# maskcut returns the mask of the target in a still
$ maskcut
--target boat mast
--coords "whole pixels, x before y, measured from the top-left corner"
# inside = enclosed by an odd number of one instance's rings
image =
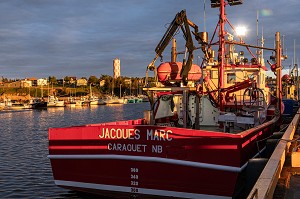
[[[296,55],[295,48],[296,42],[294,39],[294,68],[296,69],[295,73],[296,91],[296,100],[299,100],[299,77],[298,70],[298,66],[296,62]]]
[[[277,102],[277,106],[279,113],[277,114],[281,114],[282,112],[282,106],[281,108],[282,100],[282,92],[281,75],[282,75],[281,72],[282,63],[281,62],[282,51],[281,47],[280,34],[279,32],[276,32],[275,42],[276,60],[276,85],[277,83],[276,90],[276,96],[278,100]]]
[[[225,25],[226,21],[225,10],[225,0],[220,0],[220,9],[219,28],[219,48],[218,52],[219,68],[219,86],[218,84],[219,90],[219,94],[218,92],[220,107],[220,111],[224,111],[224,105],[222,93],[220,92],[224,87],[224,66],[225,48]]]
[[[228,1],[222,0],[211,0],[211,7],[215,8],[219,7],[220,12],[218,25],[219,27],[219,39],[218,60],[218,66],[219,64],[218,71],[219,78],[218,87],[219,108],[221,112],[224,111],[224,104],[225,104],[223,95],[221,91],[224,89],[224,81],[225,61],[225,43],[226,43],[225,39],[226,33],[225,29],[225,25],[227,21],[225,10],[225,6],[228,4],[231,6],[242,4],[244,2],[241,0],[226,0]]]
[[[259,63],[263,66],[265,66],[264,55],[264,48],[263,50],[264,44],[264,32],[262,27],[262,31],[261,44],[261,48],[262,46],[260,57],[260,62]]]

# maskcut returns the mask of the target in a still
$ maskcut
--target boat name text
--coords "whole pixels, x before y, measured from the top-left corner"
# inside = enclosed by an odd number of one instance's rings
[[[102,128],[99,135],[98,135],[100,139],[113,140],[131,140],[152,141],[167,142],[172,141],[172,130],[156,129],[146,129],[140,130],[142,129],[128,128]],[[141,153],[146,152],[159,153],[159,154],[163,153],[163,145],[155,145],[151,143],[150,145],[142,143],[116,143],[110,142],[107,144],[107,148],[109,151],[130,152],[134,152]]]
[[[137,129],[129,128],[124,129],[120,128],[102,128],[101,134],[99,134],[99,138],[104,139],[123,139],[136,140],[140,140],[141,138],[141,130]],[[157,141],[172,141],[172,137],[170,136],[172,133],[172,131],[170,130],[156,129],[157,130],[151,129],[146,129],[146,140]]]

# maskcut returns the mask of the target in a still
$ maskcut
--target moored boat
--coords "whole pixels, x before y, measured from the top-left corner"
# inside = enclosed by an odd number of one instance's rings
[[[126,100],[127,104],[136,103],[137,100],[136,99],[134,96],[126,96],[124,97]]]
[[[101,99],[98,99],[97,105],[105,105],[106,103],[103,99],[99,98]]]
[[[26,109],[30,109],[33,107],[29,104],[23,103],[12,103],[12,105],[8,107],[6,107],[6,109],[13,110],[19,110]]]
[[[28,109],[32,108],[31,104],[26,103],[20,100],[19,101],[15,100],[12,100],[8,98],[9,99],[5,99],[4,102],[0,103],[0,107],[2,107],[1,111],[2,109],[9,110],[17,110]]]
[[[93,96],[89,96],[88,101],[89,99],[89,104],[92,105],[98,105],[99,98],[95,96],[91,95]]]
[[[74,98],[70,96],[71,97],[66,98],[68,99],[64,101],[64,105],[67,107],[73,108],[76,107],[76,103]]]
[[[60,100],[56,97],[52,95],[50,95],[49,97],[48,95],[47,105],[48,109],[50,107],[64,107],[65,105],[65,104],[63,100]]]
[[[207,32],[198,32],[198,26],[188,19],[184,10],[177,14],[156,48],[156,56],[147,68],[147,77],[149,71],[154,71],[156,82],[152,82],[153,87],[147,81],[144,89],[150,100],[151,109],[144,112],[145,117],[140,119],[105,123],[63,128],[49,128],[49,153],[55,184],[66,188],[122,198],[136,197],[141,196],[145,198],[161,197],[186,198],[244,198],[250,185],[245,174],[251,159],[262,156],[266,147],[266,139],[273,134],[278,127],[281,115],[283,111],[281,91],[281,52],[280,35],[277,31],[275,39],[276,49],[268,48],[246,44],[241,38],[236,42],[228,31],[225,32],[225,24],[228,20],[225,14],[225,5],[230,4],[243,4],[240,0],[229,1],[211,1],[211,6],[220,8],[220,18],[215,33],[219,33],[219,39],[215,40],[214,35],[209,42]],[[249,63],[242,53],[238,54],[234,50],[235,45],[257,48],[257,49],[275,51],[272,68],[277,77],[276,98],[272,98],[266,85],[265,79],[266,67],[260,54]],[[161,64],[158,68],[154,64],[179,28],[183,30],[186,41],[187,57],[183,62],[176,62],[176,46],[173,41],[172,60]],[[201,49],[204,55],[203,64],[199,65],[193,64],[193,53],[194,49]],[[216,60],[212,48],[217,48],[219,53]],[[193,39],[189,27],[195,28],[193,32],[195,39]],[[197,40],[199,47],[194,47],[193,40]]]
[[[32,108],[35,109],[46,109],[47,107],[47,101],[44,101],[44,99],[35,99],[31,104]]]
[[[104,97],[103,100],[105,103],[106,104],[124,104],[124,100],[125,101],[123,98],[119,98],[116,96],[108,95]]]
[[[80,107],[83,106],[85,100],[81,97],[80,99],[75,99],[75,105],[76,107]]]

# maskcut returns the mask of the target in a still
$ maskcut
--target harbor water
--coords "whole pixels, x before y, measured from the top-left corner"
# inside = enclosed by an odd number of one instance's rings
[[[54,184],[51,168],[50,161],[47,157],[48,153],[48,128],[53,127],[65,127],[122,120],[134,119],[143,117],[143,110],[149,109],[149,103],[139,103],[135,104],[115,105],[107,105],[86,107],[74,108],[50,108],[42,110],[6,111],[0,111],[0,198],[83,198],[100,198],[95,196],[85,194],[72,191],[58,187]]]

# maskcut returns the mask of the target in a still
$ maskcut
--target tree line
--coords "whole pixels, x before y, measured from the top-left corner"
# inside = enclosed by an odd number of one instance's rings
[[[54,88],[59,95],[63,96],[68,95],[73,92],[84,95],[89,93],[91,87],[93,93],[106,94],[113,94],[118,96],[131,95],[135,95],[142,94],[142,88],[145,82],[145,77],[131,77],[121,76],[117,78],[113,78],[112,76],[103,74],[99,78],[93,74],[89,77],[83,77],[78,79],[86,79],[88,84],[85,86],[77,86],[76,81],[78,78],[74,79],[76,77],[68,76],[63,77],[65,78],[60,79],[54,76],[49,76],[47,80],[50,86]],[[31,89],[21,88],[9,89],[13,92],[23,92],[28,91],[32,96],[32,94],[36,95],[40,95],[41,88],[36,87],[35,89]],[[1,80],[3,83],[8,82],[13,82],[21,80],[19,79],[9,79],[1,76]],[[7,91],[7,89],[2,89],[2,92]],[[47,87],[44,87],[43,90],[47,90]],[[149,81],[153,80],[150,76]]]
[[[88,78],[86,77],[82,77],[78,79],[86,79],[87,81],[87,89],[90,85],[94,90],[96,88],[99,92],[105,94],[126,95],[131,95],[129,94],[135,95],[143,93],[141,92],[142,88],[144,85],[145,81],[145,77],[139,78],[141,77],[127,77],[121,76],[117,78],[116,79],[109,75],[102,74],[99,78],[93,75]],[[72,88],[78,87],[76,86],[76,82],[73,80],[71,76],[68,76],[64,77],[62,82],[58,80],[55,76],[49,76],[48,80],[50,84],[54,85],[67,87]],[[79,87],[83,87],[85,86],[81,86]]]

